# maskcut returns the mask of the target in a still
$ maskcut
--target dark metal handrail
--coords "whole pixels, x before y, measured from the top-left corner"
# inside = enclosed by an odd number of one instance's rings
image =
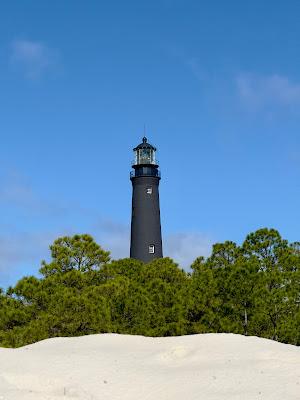
[[[143,173],[140,171],[139,170],[138,174],[136,170],[130,172],[130,178],[138,177],[143,176],[150,176],[157,177],[161,178],[161,172],[159,170],[151,171],[151,173]]]

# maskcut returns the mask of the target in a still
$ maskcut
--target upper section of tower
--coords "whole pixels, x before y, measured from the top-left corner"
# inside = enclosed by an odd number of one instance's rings
[[[149,143],[148,142],[146,137],[144,136],[141,143],[136,147],[133,149],[134,153],[133,167],[140,165],[149,165],[158,166],[158,162],[156,159],[156,148]]]
[[[134,153],[134,159],[132,163],[133,170],[130,174],[131,180],[141,177],[154,177],[160,179],[160,172],[158,168],[158,161],[156,158],[156,148],[149,143],[148,142],[146,137],[144,136],[141,143],[133,149]]]

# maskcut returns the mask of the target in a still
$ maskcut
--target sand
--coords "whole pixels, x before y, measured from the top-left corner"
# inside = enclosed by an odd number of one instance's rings
[[[210,334],[163,338],[147,338],[143,337],[111,334],[105,334],[73,338],[58,338],[50,339],[18,349],[0,349],[0,400],[65,400],[69,399],[92,400],[212,400],[253,400],[257,399],[284,400],[300,400],[300,348],[260,338],[229,334]]]

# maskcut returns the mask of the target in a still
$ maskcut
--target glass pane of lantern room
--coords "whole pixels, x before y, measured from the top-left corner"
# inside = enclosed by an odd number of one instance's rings
[[[140,164],[140,152],[139,148],[136,152],[136,156],[135,154],[136,160],[136,164]]]
[[[134,152],[134,163],[135,165],[138,164],[138,152],[136,149]]]
[[[140,159],[140,163],[143,164],[147,164],[151,163],[151,158],[150,149],[140,149],[139,151]]]
[[[153,150],[151,150],[151,164],[155,164],[155,151]]]

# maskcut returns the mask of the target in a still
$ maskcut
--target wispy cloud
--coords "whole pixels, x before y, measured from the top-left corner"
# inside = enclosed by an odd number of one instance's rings
[[[251,110],[258,110],[276,106],[288,107],[300,106],[300,83],[293,82],[288,78],[284,76],[276,74],[265,76],[261,76],[253,74],[240,74],[236,79],[235,84],[236,82],[237,93],[241,102]]]
[[[59,216],[66,213],[66,208],[58,205],[50,203],[47,199],[42,198],[33,188],[28,178],[17,170],[11,170],[6,173],[3,172],[0,176],[0,204],[3,207],[16,208],[21,209],[27,213],[34,214],[45,214],[52,217],[54,215]]]
[[[211,252],[213,242],[209,237],[203,234],[195,232],[180,232],[182,233],[167,234],[163,239],[163,250],[164,256],[172,258],[183,268],[188,269],[194,260],[199,256],[208,256]],[[104,219],[99,219],[97,223],[90,231],[94,236],[99,244],[106,250],[110,250],[112,258],[116,259],[129,257],[130,235],[130,229],[129,224],[127,225],[112,220]]]
[[[42,259],[48,258],[49,253],[48,248],[49,246],[56,237],[55,232],[21,232],[16,229],[11,229],[11,232],[0,233],[0,287],[4,287],[29,274],[37,273]]]
[[[32,207],[36,206],[36,197],[28,180],[26,177],[15,170],[10,170],[7,174],[3,174],[0,178],[1,187],[0,188],[0,202],[6,202],[11,205],[15,205],[25,207]]]
[[[37,274],[42,259],[49,259],[50,254],[49,247],[56,238],[66,235],[72,235],[76,233],[90,233],[101,246],[103,248],[110,251],[113,259],[125,258],[129,257],[130,235],[129,226],[114,221],[104,220],[99,222],[98,226],[88,227],[82,231],[75,231],[74,228],[67,228],[62,226],[57,226],[55,231],[51,231],[42,230],[35,232],[31,232],[19,231],[17,227],[11,227],[9,231],[0,233],[0,287],[4,287],[29,274]],[[207,237],[199,233],[178,233],[169,235],[164,238],[164,256],[173,258],[179,266],[188,270],[193,261],[199,256],[208,256],[211,251],[212,241]]]
[[[60,204],[51,204],[40,195],[32,185],[29,178],[14,169],[8,173],[0,175],[0,205],[3,210],[7,210],[8,215],[20,215],[22,220],[33,222],[28,225],[22,223],[18,224],[6,218],[6,224],[0,223],[0,287],[14,282],[26,274],[37,274],[42,259],[50,259],[49,247],[56,238],[66,235],[73,235],[77,233],[90,233],[103,248],[110,251],[113,259],[125,258],[129,257],[130,245],[130,224],[121,222],[111,217],[103,217],[96,210],[83,209],[75,205],[64,207]],[[210,253],[212,241],[208,237],[200,233],[181,232],[167,235],[163,238],[164,250],[164,255],[172,258],[182,267],[188,269],[195,258],[201,255],[206,256]]]
[[[95,238],[98,243],[106,250],[111,251],[111,257],[114,259],[126,258],[129,257],[130,230],[129,224],[127,225],[116,221],[112,219],[98,217],[97,222],[90,227],[89,231]]]
[[[0,223],[0,287],[11,283],[25,275],[31,273],[37,273],[41,259],[49,257],[48,247],[55,238],[69,231],[65,228],[68,224],[67,219],[69,214],[67,208],[56,203],[52,203],[41,195],[32,185],[29,179],[18,171],[13,169],[7,172],[3,171],[0,175],[0,205],[2,212],[2,217]],[[44,228],[36,228],[40,223],[44,224]],[[14,221],[19,220],[18,224]]]
[[[237,110],[236,103],[249,111],[267,111],[268,117],[272,117],[278,110],[289,111],[299,113],[300,109],[300,82],[294,81],[289,77],[278,73],[266,74],[265,75],[253,72],[247,72],[243,71],[239,73],[217,69],[214,71],[206,69],[205,55],[196,56],[188,53],[184,48],[172,43],[166,43],[164,47],[167,54],[171,56],[184,67],[187,72],[201,85],[201,92],[206,101],[215,103],[211,107],[217,107],[222,110],[225,110],[227,114],[232,110]]]
[[[11,58],[14,65],[21,68],[26,78],[33,79],[38,79],[43,75],[52,67],[57,64],[57,52],[51,49],[41,42],[28,40],[14,40],[11,45],[12,53]]]
[[[206,73],[201,65],[200,61],[196,58],[192,57],[188,58],[186,58],[185,57],[184,62],[187,67],[191,72],[196,79],[197,80],[202,83],[206,81],[208,78],[208,74]]]
[[[168,256],[174,259],[182,268],[189,269],[192,263],[197,257],[202,256],[207,257],[211,252],[213,242],[209,237],[203,234],[195,232],[191,233],[185,232],[187,233],[179,233],[167,235],[164,242],[164,256]]]
[[[164,47],[167,54],[171,56],[184,67],[186,71],[194,77],[198,82],[203,83],[210,78],[209,74],[205,71],[201,62],[200,58],[189,54],[183,49],[179,46],[171,43],[166,43]]]

